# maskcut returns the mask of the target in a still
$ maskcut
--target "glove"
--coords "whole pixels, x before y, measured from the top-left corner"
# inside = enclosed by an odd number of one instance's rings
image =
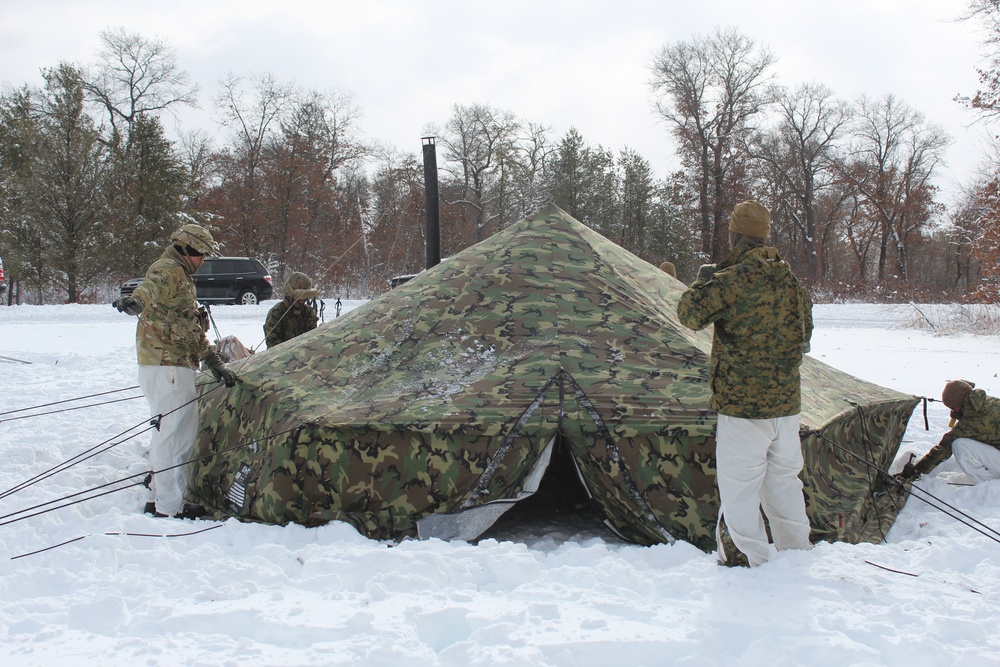
[[[205,358],[205,364],[214,376],[216,380],[224,382],[227,387],[233,387],[237,380],[236,374],[225,365],[221,357],[218,353],[212,353]]]
[[[916,469],[915,465],[911,462],[907,462],[904,466],[900,473],[896,473],[896,477],[901,480],[909,482],[914,480],[919,476],[919,472]]]
[[[717,270],[717,265],[713,264],[704,264],[700,266],[696,279],[696,282],[708,282]]]
[[[142,303],[130,297],[119,297],[112,302],[112,304],[119,312],[123,312],[129,315],[137,316],[142,312],[143,308]]]

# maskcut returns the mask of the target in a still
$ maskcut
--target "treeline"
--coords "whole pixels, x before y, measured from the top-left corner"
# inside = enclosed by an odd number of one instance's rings
[[[635,148],[615,150],[590,142],[573,129],[556,138],[548,127],[489,104],[455,104],[446,122],[426,125],[425,134],[435,137],[439,163],[442,254],[447,257],[504,228],[548,201],[652,264],[672,260],[682,280],[691,280],[699,264],[726,254],[728,214],[736,203],[753,196],[773,210],[773,241],[818,298],[957,299],[978,292],[992,280],[990,214],[997,186],[970,184],[968,197],[949,211],[933,183],[949,138],[918,111],[893,95],[843,102],[822,84],[781,87],[770,74],[775,56],[738,31],[722,30],[662,47],[651,66],[651,93],[658,117],[667,122],[681,169],[660,176]],[[0,254],[12,286],[10,298],[28,303],[101,301],[124,279],[142,274],[172,229],[189,220],[210,227],[225,254],[254,256],[267,263],[278,285],[294,269],[311,274],[327,295],[362,299],[386,290],[389,276],[419,271],[424,263],[424,167],[418,155],[360,135],[357,126],[362,110],[346,92],[305,90],[267,75],[225,75],[211,101],[222,131],[217,138],[192,131],[171,142],[163,127],[164,114],[195,102],[199,91],[177,67],[175,53],[167,44],[118,29],[105,31],[96,63],[88,67],[63,63],[44,71],[41,88],[25,85],[0,95]]]

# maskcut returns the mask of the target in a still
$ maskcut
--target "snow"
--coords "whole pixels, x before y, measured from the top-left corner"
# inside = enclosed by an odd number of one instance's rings
[[[21,511],[145,471],[147,405],[135,385],[134,320],[105,305],[0,307],[0,494],[85,451],[88,459],[0,499],[0,666],[31,665],[568,665],[637,665],[982,666],[1000,664],[1000,543],[911,497],[883,545],[819,544],[809,552],[789,552],[757,569],[728,569],[687,543],[642,547],[623,543],[596,525],[573,519],[499,528],[478,543],[408,540],[398,544],[368,540],[343,523],[314,528],[158,519],[141,514],[147,491],[139,485],[59,509],[49,505]],[[1000,394],[1000,336],[941,333],[924,325],[913,306],[817,305],[813,356],[867,380],[913,394],[937,398],[947,379],[968,378],[991,394]],[[1000,529],[1000,481],[970,487],[950,460],[918,485],[975,519]],[[261,345],[265,305],[216,307],[213,312],[222,335],[237,335],[248,347]],[[919,405],[893,469],[911,452],[923,453],[948,429],[945,408],[935,401],[927,406],[931,430],[925,431]],[[127,391],[28,411],[10,411],[118,389]],[[931,320],[945,321],[947,306],[920,307]],[[81,403],[97,406],[62,412]]]

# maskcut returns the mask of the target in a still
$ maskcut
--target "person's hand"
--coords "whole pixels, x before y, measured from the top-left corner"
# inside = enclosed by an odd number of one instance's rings
[[[905,464],[900,472],[894,476],[901,480],[901,481],[910,482],[919,477],[919,473],[916,469],[915,465],[910,461]]]
[[[717,270],[717,264],[704,264],[700,266],[696,279],[696,282],[708,282]]]
[[[216,380],[224,382],[226,386],[231,388],[236,384],[237,378],[236,374],[225,365],[221,357],[218,353],[212,353],[205,358],[205,363],[215,378]]]
[[[143,308],[142,303],[130,297],[126,296],[115,299],[112,304],[119,312],[123,312],[129,315],[137,316],[142,312]]]

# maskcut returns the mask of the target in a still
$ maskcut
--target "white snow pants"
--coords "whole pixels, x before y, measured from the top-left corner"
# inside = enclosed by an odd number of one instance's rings
[[[797,477],[803,466],[799,429],[799,415],[768,419],[745,419],[719,414],[717,432],[717,476],[721,502],[719,521],[723,520],[736,547],[746,555],[751,566],[757,566],[769,560],[772,555],[761,511],[766,514],[776,549],[810,549],[810,526],[806,515],[802,481]]]
[[[183,496],[187,484],[188,466],[179,465],[189,460],[194,444],[197,431],[198,407],[196,400],[195,371],[188,368],[172,366],[152,366],[140,365],[138,373],[139,384],[149,404],[152,417],[163,414],[159,430],[152,431],[150,447],[150,462],[153,472],[152,488],[157,512],[170,516],[177,514],[184,508]]]
[[[1000,449],[969,438],[958,438],[952,442],[952,451],[957,463],[963,471],[977,483],[992,480],[1000,479]]]

